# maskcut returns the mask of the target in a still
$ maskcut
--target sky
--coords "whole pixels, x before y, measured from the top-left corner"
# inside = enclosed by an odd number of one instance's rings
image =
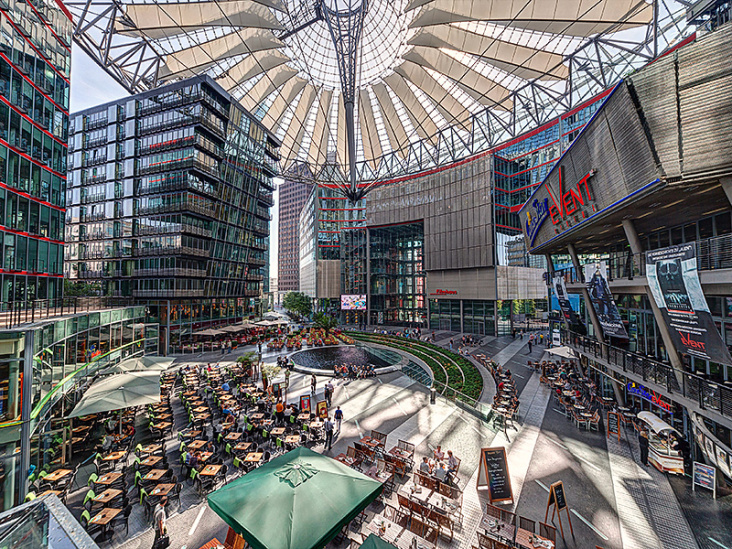
[[[70,102],[70,112],[72,113],[124,97],[129,95],[125,89],[117,83],[84,52],[74,43],[72,47],[72,60]],[[281,180],[275,179],[276,187],[274,194],[274,205],[270,210],[273,218],[270,224],[270,277],[277,277],[278,243],[278,205],[279,199],[278,186]]]

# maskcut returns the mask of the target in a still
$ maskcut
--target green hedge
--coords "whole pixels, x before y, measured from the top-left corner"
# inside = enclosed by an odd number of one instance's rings
[[[432,368],[436,381],[444,383],[450,388],[458,391],[473,399],[479,398],[483,388],[483,379],[476,366],[464,357],[436,345],[412,339],[408,339],[380,334],[357,333],[351,335],[356,339],[397,347],[410,353],[425,361]],[[448,384],[438,379],[437,371],[430,362],[438,362],[447,374]]]

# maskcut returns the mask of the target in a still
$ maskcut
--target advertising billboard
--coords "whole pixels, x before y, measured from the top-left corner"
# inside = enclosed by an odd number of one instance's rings
[[[572,307],[566,288],[563,276],[559,275],[553,277],[553,289],[557,299],[564,321],[569,328],[581,334],[585,334],[585,328],[578,316]]]
[[[732,358],[715,325],[702,290],[698,275],[695,244],[691,243],[646,252],[646,271],[648,283],[654,300],[661,311],[677,350],[682,353],[723,364],[732,365]]]
[[[584,274],[588,289],[591,303],[596,313],[604,335],[610,337],[629,339],[621,317],[607,283],[607,267],[604,261],[599,262],[592,263],[584,265]]]
[[[341,295],[341,310],[366,310],[366,295]]]

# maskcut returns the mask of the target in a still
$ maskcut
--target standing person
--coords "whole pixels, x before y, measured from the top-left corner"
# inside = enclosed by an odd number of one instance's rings
[[[528,349],[529,355],[532,351],[533,337],[533,333],[529,338],[528,343]]]
[[[337,424],[338,431],[340,434],[341,430],[341,425],[343,417],[343,413],[339,406],[337,406],[336,410],[334,413],[334,419],[336,420]]]
[[[452,352],[453,348],[453,340],[451,337],[449,344],[449,348]]]
[[[330,417],[326,417],[324,424],[325,436],[325,449],[326,451],[330,450],[332,446],[332,442],[334,427],[333,423],[331,422]]]
[[[311,377],[311,392],[314,396],[316,391],[317,380],[315,374],[312,374]]]
[[[641,430],[639,434],[638,438],[640,449],[640,456],[641,462],[644,466],[648,466],[648,459],[649,445],[648,432],[645,430]]]
[[[155,508],[154,515],[155,538],[154,540],[153,549],[162,549],[169,546],[169,540],[167,536],[166,519],[167,519],[166,514],[165,507],[167,503],[167,497],[163,496]]]
[[[334,387],[331,380],[329,379],[326,384],[326,398],[327,404],[329,407],[331,406],[332,398],[334,390]]]

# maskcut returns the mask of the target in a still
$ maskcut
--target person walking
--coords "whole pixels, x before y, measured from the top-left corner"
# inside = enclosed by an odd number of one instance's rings
[[[640,456],[641,462],[644,466],[648,466],[649,441],[648,436],[648,432],[645,430],[641,430],[638,436],[638,440],[640,448]]]
[[[325,436],[325,451],[330,450],[332,446],[332,442],[334,427],[334,425],[330,419],[330,417],[326,417],[324,424]]]
[[[533,337],[533,333],[529,338],[528,343],[528,349],[529,355],[532,351]]]
[[[160,500],[154,511],[154,519],[155,537],[153,545],[153,549],[163,549],[169,546],[170,543],[167,534],[166,522],[167,518],[165,508],[167,501],[167,497],[163,496]]]
[[[337,407],[334,413],[334,418],[337,424],[337,428],[339,433],[341,432],[341,426],[343,417],[343,413],[339,405]]]
[[[330,378],[327,382],[325,387],[326,391],[326,401],[328,406],[330,407],[332,403],[332,398],[334,391],[334,386],[331,381]]]
[[[311,393],[314,395],[316,391],[317,380],[315,374],[312,374],[311,377]]]

